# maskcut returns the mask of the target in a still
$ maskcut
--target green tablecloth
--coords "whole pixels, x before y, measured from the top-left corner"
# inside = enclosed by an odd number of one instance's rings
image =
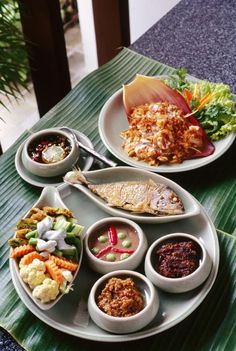
[[[233,234],[235,226],[235,174],[233,160],[233,146],[222,157],[211,164],[197,170],[167,176],[177,182],[194,195],[202,204],[212,219],[218,231],[221,253],[220,272],[212,290],[201,306],[186,320],[170,330],[154,337],[121,345],[117,344],[112,346],[125,349],[136,347],[140,349],[171,350],[229,350],[236,348],[235,335],[235,276],[234,272],[235,264],[235,238]],[[27,350],[73,350],[77,348],[88,350],[98,347],[94,342],[87,341],[62,334],[47,326],[39,320],[26,309],[14,290],[9,271],[8,260],[9,250],[6,242],[13,234],[16,220],[24,215],[38,197],[42,190],[28,184],[20,178],[15,169],[14,162],[15,154],[20,145],[30,134],[27,130],[4,155],[0,157],[1,180],[0,219],[1,234],[0,239],[1,274],[0,305],[0,316],[1,326],[7,329]],[[97,122],[99,113],[106,100],[125,83],[131,80],[137,73],[149,75],[158,75],[171,73],[174,69],[165,65],[135,53],[128,49],[123,49],[121,53],[108,63],[86,77],[59,103],[42,118],[31,130],[36,131],[47,128],[65,125],[81,131],[89,137],[97,150],[112,158],[99,138]],[[103,348],[107,348],[112,345],[104,344]],[[30,333],[25,332],[26,327]]]

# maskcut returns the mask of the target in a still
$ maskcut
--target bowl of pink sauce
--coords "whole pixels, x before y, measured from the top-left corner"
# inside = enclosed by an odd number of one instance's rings
[[[147,249],[147,239],[141,227],[134,222],[128,219],[117,217],[109,217],[98,221],[88,228],[84,241],[87,260],[90,267],[97,272],[103,274],[120,269],[127,269],[132,270],[137,268],[141,262]]]

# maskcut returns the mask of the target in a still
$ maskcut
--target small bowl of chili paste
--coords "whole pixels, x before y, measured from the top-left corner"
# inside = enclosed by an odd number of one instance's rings
[[[149,249],[146,255],[145,262],[145,274],[156,286],[167,292],[178,293],[186,292],[194,289],[203,283],[209,275],[212,264],[206,249],[202,242],[196,237],[192,235],[184,233],[173,233],[162,237],[154,242]]]
[[[147,240],[141,227],[134,222],[128,219],[117,217],[108,217],[110,218],[105,218],[93,224],[87,231],[84,242],[85,242],[85,250],[89,266],[96,271],[103,274],[119,269],[135,269],[141,262],[147,249]]]
[[[79,156],[79,149],[72,138],[63,131],[59,129],[55,128],[51,128],[49,129],[43,130],[34,134],[26,140],[23,150],[22,155],[22,161],[26,169],[33,174],[44,177],[53,177],[65,173],[72,168],[73,165],[77,160]]]
[[[158,312],[159,306],[159,298],[156,290],[150,280],[143,275],[137,272],[128,270],[121,270],[108,273],[96,281],[91,290],[88,300],[88,310],[92,319],[99,327],[112,333],[121,334],[134,332],[141,329],[151,322]]]

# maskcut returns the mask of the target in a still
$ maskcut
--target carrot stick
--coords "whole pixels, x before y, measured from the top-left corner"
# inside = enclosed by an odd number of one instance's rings
[[[50,275],[52,279],[56,281],[58,285],[62,284],[64,278],[61,272],[55,263],[51,260],[47,260],[45,263],[46,269],[49,274]]]
[[[52,255],[51,255],[50,259],[58,266],[69,270],[71,271],[75,271],[78,267],[78,264],[66,259],[66,258],[57,257]]]
[[[35,251],[35,247],[31,245],[27,244],[26,245],[22,245],[15,248],[13,250],[11,254],[11,258],[14,258],[21,257],[33,251]]]
[[[200,99],[200,105],[198,106],[198,110],[202,109],[212,98],[215,94],[213,93],[209,94],[211,93],[207,93],[204,97]]]
[[[27,264],[33,263],[31,262],[35,259],[38,259],[42,261],[44,261],[44,258],[36,251],[32,251],[34,252],[31,252],[23,256],[20,262],[20,266],[25,265],[29,265]]]

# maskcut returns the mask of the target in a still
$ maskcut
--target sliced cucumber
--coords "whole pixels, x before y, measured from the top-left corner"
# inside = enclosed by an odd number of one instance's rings
[[[67,221],[67,220],[66,216],[62,215],[59,215],[55,218],[56,222],[61,221]]]
[[[38,239],[36,238],[30,237],[32,238],[30,238],[28,243],[31,245],[36,246],[38,242]]]
[[[66,237],[66,240],[65,238],[66,243],[70,244],[71,245],[75,245],[77,249],[77,252],[80,253],[81,249],[81,239],[79,237],[73,236],[69,236],[71,237]]]
[[[39,234],[37,230],[33,230],[33,231],[27,233],[25,236],[27,239],[34,238],[38,238],[39,236]]]
[[[84,228],[83,226],[76,224],[74,224],[72,230],[67,230],[68,234],[72,234],[76,236],[80,236],[80,235],[82,232]]]
[[[53,253],[54,255],[58,257],[62,257],[63,256],[63,252],[61,250],[57,249],[55,249]]]
[[[62,250],[61,251],[63,254],[64,255],[74,256],[75,252],[77,251],[76,247],[71,247],[73,248],[70,248]]]
[[[56,221],[53,226],[54,231],[55,230],[69,231],[73,228],[70,228],[74,225],[73,224],[64,220],[59,220],[61,221]]]
[[[77,219],[75,218],[67,218],[67,221],[71,222],[69,223],[77,224]]]

